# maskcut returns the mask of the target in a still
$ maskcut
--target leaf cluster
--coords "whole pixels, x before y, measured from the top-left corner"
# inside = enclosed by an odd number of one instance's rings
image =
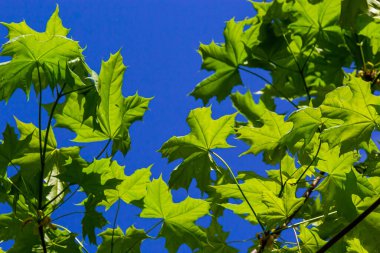
[[[322,0],[274,0],[270,2],[251,2],[255,16],[239,21],[232,19],[226,23],[223,43],[200,44],[199,50],[202,60],[202,68],[213,73],[196,85],[191,95],[207,104],[215,97],[218,103],[230,98],[236,113],[213,119],[211,106],[191,110],[186,120],[191,132],[184,136],[173,136],[158,150],[167,161],[177,163],[167,184],[162,177],[151,179],[151,167],[137,169],[130,175],[125,174],[125,169],[113,158],[116,153],[127,154],[131,144],[130,127],[144,116],[151,100],[136,94],[124,97],[122,93],[123,78],[126,69],[120,50],[101,63],[100,73],[96,73],[86,64],[82,49],[77,41],[67,37],[69,30],[62,25],[58,7],[48,21],[44,32],[36,32],[25,23],[3,23],[8,30],[8,42],[3,45],[1,55],[12,59],[0,64],[0,100],[8,101],[16,89],[22,89],[28,96],[32,87],[38,96],[38,124],[26,123],[15,117],[15,128],[7,124],[0,147],[0,202],[9,205],[13,212],[0,214],[0,241],[15,241],[7,252],[87,252],[75,233],[53,221],[51,215],[80,190],[84,193],[80,204],[82,208],[82,236],[98,246],[97,252],[139,252],[142,241],[163,237],[168,252],[177,252],[183,243],[196,252],[238,252],[228,240],[230,231],[226,232],[220,222],[227,209],[262,230],[243,241],[252,252],[317,252],[322,249],[331,252],[376,252],[379,229],[380,153],[377,142],[380,121],[379,72],[380,59],[379,8],[374,1]],[[235,148],[227,142],[234,135],[247,150],[240,155],[261,156],[264,163],[246,172],[236,164],[230,166],[217,150]],[[133,205],[140,210],[140,219],[153,219],[157,222],[147,230],[132,226],[122,230],[116,223],[121,204]],[[204,199],[187,198],[177,203],[173,201],[171,189],[191,189],[194,180]],[[63,127],[75,133],[74,143],[82,143],[77,146],[61,147],[53,133]],[[81,156],[81,147],[94,142],[104,142],[104,148],[90,162]],[[116,205],[116,216],[113,225],[95,234],[109,223],[103,213]],[[205,215],[210,222],[207,226],[198,225],[197,221]],[[282,238],[283,230],[293,230],[294,238]],[[53,94],[54,103],[45,103],[48,90]],[[43,109],[48,114],[46,127],[42,124]],[[256,86],[250,85],[254,93],[245,87],[252,79]],[[276,108],[285,102],[285,108]]]

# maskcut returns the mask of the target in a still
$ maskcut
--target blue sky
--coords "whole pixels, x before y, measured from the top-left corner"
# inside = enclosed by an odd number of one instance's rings
[[[200,71],[201,59],[196,51],[200,43],[223,42],[223,29],[226,21],[234,17],[239,20],[254,14],[251,4],[243,0],[194,0],[190,1],[180,0],[126,0],[122,1],[110,0],[106,1],[94,0],[67,0],[56,2],[60,8],[60,15],[65,26],[71,28],[70,36],[86,48],[84,55],[89,66],[98,72],[102,60],[107,60],[110,54],[122,48],[123,61],[128,67],[124,80],[123,95],[128,96],[136,92],[145,97],[155,97],[143,121],[135,124],[131,130],[132,148],[125,158],[120,155],[115,156],[119,163],[126,166],[126,173],[130,174],[136,169],[154,164],[152,171],[156,179],[161,173],[166,181],[176,164],[168,164],[157,151],[164,142],[174,135],[186,135],[189,131],[186,118],[190,110],[202,106],[202,103],[187,95],[197,83],[210,74],[204,71]],[[9,22],[19,22],[24,19],[35,30],[44,30],[46,22],[55,8],[54,1],[37,1],[4,0],[0,2],[0,21]],[[1,120],[0,129],[4,129],[7,122],[14,126],[13,114],[25,122],[37,122],[37,101],[33,93],[28,103],[23,92],[18,91],[8,104],[0,103]],[[219,152],[234,170],[252,170],[263,172],[264,168],[260,158],[249,156],[237,157],[247,147],[230,137],[230,143],[238,147],[234,149]],[[243,220],[227,211],[222,222],[226,231],[232,231],[229,240],[240,240],[254,237],[258,231]],[[137,216],[140,210],[123,205],[117,221],[124,231],[131,223],[140,228],[148,228],[156,221],[139,220]],[[214,118],[234,112],[229,99],[219,104],[214,98],[211,102]],[[80,225],[81,215],[77,214],[55,221],[80,234]],[[147,240],[142,247],[142,252],[163,252],[164,240]],[[75,135],[65,130],[57,129],[55,133],[60,146],[74,145],[69,141]],[[105,144],[89,144],[83,151],[84,158],[91,160]],[[254,91],[263,86],[259,80],[243,76],[246,86],[239,89],[244,90],[248,88]],[[80,207],[66,204],[57,212],[56,216],[80,210]],[[181,201],[186,195],[185,190],[174,191],[174,200]],[[5,42],[6,28],[0,27],[0,44]],[[113,220],[115,211],[113,207],[105,214],[109,221]],[[193,197],[200,197],[199,193],[192,185],[189,194]],[[235,244],[242,252],[251,245],[247,244]],[[187,247],[181,247],[181,252],[191,252]],[[94,252],[94,247],[86,244],[87,248]],[[75,200],[79,203],[81,195],[79,193]],[[0,207],[1,212],[6,212],[5,207]],[[207,218],[200,222],[207,223]]]

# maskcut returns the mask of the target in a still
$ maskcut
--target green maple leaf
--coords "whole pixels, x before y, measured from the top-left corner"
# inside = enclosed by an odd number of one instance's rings
[[[347,85],[336,89],[328,94],[320,107],[323,117],[336,120],[341,120],[340,124],[331,127],[323,131],[321,135],[321,139],[328,142],[333,147],[340,144],[342,148],[342,152],[348,151],[353,149],[362,143],[368,143],[370,139],[373,130],[378,127],[380,120],[378,113],[378,104],[380,104],[380,98],[371,93],[370,83],[364,81],[351,75],[347,81]]]
[[[79,142],[91,142],[107,140],[108,136],[102,132],[99,125],[95,121],[96,116],[92,116],[90,111],[88,113],[88,104],[93,104],[95,99],[95,107],[97,100],[98,96],[95,91],[90,93],[85,96],[76,93],[72,93],[66,97],[65,103],[58,105],[54,117],[56,121],[55,127],[65,127],[69,129],[77,134],[76,138],[72,141]],[[88,114],[88,117],[85,115]]]
[[[354,239],[347,240],[347,252],[350,253],[369,253],[363,246],[358,238],[352,238]]]
[[[127,229],[125,235],[122,230],[118,227],[114,230],[108,228],[98,235],[102,238],[102,242],[98,248],[97,253],[109,253],[111,246],[111,242],[113,239],[113,252],[118,253],[126,252],[136,253],[140,253],[140,248],[141,242],[145,239],[150,237],[141,229],[136,229],[133,225]]]
[[[81,142],[89,142],[109,140],[113,140],[112,151],[112,156],[119,150],[125,155],[129,149],[130,145],[129,128],[133,122],[141,119],[148,108],[149,103],[152,98],[146,98],[142,97],[137,94],[125,98],[122,95],[122,90],[123,76],[126,68],[123,63],[123,59],[119,51],[115,54],[110,56],[109,60],[102,63],[101,69],[98,82],[99,88],[99,95],[93,91],[85,95],[80,95],[75,93],[71,93],[65,102],[57,107],[57,112],[54,116],[57,122],[55,126],[68,128],[77,134],[76,138],[72,141]]]
[[[323,125],[322,116],[321,112],[319,108],[313,108],[307,107],[296,111],[289,116],[288,121],[293,122],[293,127],[291,131],[285,136],[285,142],[290,146],[288,147],[293,147],[296,143],[302,139],[305,147],[309,143],[319,128]]]
[[[340,152],[339,145],[333,149],[329,149],[327,144],[323,142],[321,149],[317,166],[319,170],[327,173],[327,175],[316,189],[321,193],[324,206],[328,207],[335,206],[338,208],[347,219],[354,218],[354,207],[351,201],[351,195],[356,194],[362,196],[372,196],[374,193],[373,187],[367,178],[363,177],[353,169],[353,164],[358,160],[358,156],[353,152],[349,152],[339,155]]]
[[[51,128],[50,131],[47,142],[46,147],[45,164],[44,177],[46,181],[46,186],[50,189],[46,194],[47,200],[51,200],[68,185],[57,178],[57,177],[63,170],[67,159],[76,159],[79,161],[84,161],[79,157],[80,148],[76,146],[68,147],[58,147],[53,130]],[[21,176],[31,182],[37,182],[29,184],[33,187],[35,194],[37,191],[41,163],[40,165],[40,150],[39,131],[37,127],[31,123],[26,123],[22,122],[16,118],[17,127],[20,133],[20,143],[27,142],[27,144],[21,144],[25,146],[22,156],[16,157],[12,160],[12,163],[21,167]],[[42,138],[42,147],[44,144],[46,130],[42,130],[41,134]],[[53,204],[57,204],[64,197],[63,193]]]
[[[208,45],[201,44],[199,50],[203,60],[202,69],[205,69],[209,71],[214,71],[216,72],[199,83],[191,93],[191,95],[198,99],[199,97],[206,105],[212,97],[216,96],[217,100],[220,101],[224,100],[229,94],[233,87],[242,83],[238,69],[239,65],[243,64],[247,56],[245,50],[243,42],[241,38],[243,34],[244,22],[235,22],[233,19],[227,22],[224,32],[225,44],[219,45],[214,42]]]
[[[9,41],[3,45],[1,55],[13,57],[11,61],[5,62],[0,65],[0,100],[8,100],[13,93],[17,88],[21,88],[28,94],[30,89],[31,83],[46,85],[46,78],[52,80],[59,80],[65,72],[65,66],[67,62],[83,58],[81,48],[77,42],[67,37],[68,29],[64,28],[58,14],[59,10],[57,6],[55,11],[47,23],[45,32],[41,33],[35,31],[27,25],[24,21],[20,23],[9,23],[11,24],[2,23],[9,31],[8,37]],[[39,77],[38,72],[42,72],[40,78]]]
[[[107,225],[107,221],[104,217],[102,213],[101,213],[96,210],[96,206],[98,205],[98,201],[96,196],[92,195],[88,195],[90,196],[84,200],[83,203],[85,207],[85,214],[82,220],[82,230],[83,236],[84,238],[88,237],[90,243],[97,245],[97,239],[95,231],[96,227],[100,229],[106,225]]]
[[[97,206],[104,201],[107,202],[107,190],[116,190],[116,187],[123,181],[118,177],[124,173],[124,169],[114,161],[111,162],[110,158],[107,159],[95,160],[90,164],[87,167],[76,160],[69,161],[65,167],[66,169],[57,176],[60,180],[74,184],[78,184],[86,194],[87,198],[80,204],[84,205],[86,211],[82,221],[82,229],[84,237],[88,236],[90,242],[96,245],[96,239],[95,228],[101,228],[107,224],[107,220],[103,217],[102,213],[99,213],[96,209]]]
[[[131,125],[138,120],[142,120],[143,117],[148,108],[150,101],[154,98],[147,98],[139,96],[137,92],[133,96],[129,96],[124,99],[124,106],[122,122],[121,128],[119,134],[113,139],[112,154],[115,154],[118,149],[125,155],[129,149],[130,145],[130,139],[128,130]]]
[[[188,188],[193,178],[196,179],[198,187],[203,191],[210,185],[210,170],[215,168],[215,164],[210,154],[210,150],[218,148],[228,148],[233,147],[226,142],[226,138],[233,133],[233,130],[235,114],[231,115],[227,115],[215,120],[211,118],[211,107],[205,107],[192,110],[187,118],[187,122],[191,129],[190,135],[178,137],[174,136],[162,145],[159,151],[163,157],[167,157],[170,162],[180,159],[184,159],[172,173],[169,182],[169,187],[176,189],[180,187]]]
[[[346,0],[342,0],[341,7],[341,13],[339,22],[342,27],[347,29],[351,29],[355,27],[356,22],[359,15],[367,12],[368,10],[368,5],[367,0],[360,0],[354,1]]]
[[[346,236],[348,240],[347,241],[347,252],[376,252],[378,249],[378,237],[380,222],[380,209],[378,206]],[[369,208],[379,197],[379,192],[376,193],[378,194],[371,197],[366,197],[362,198],[356,195],[352,195],[352,201],[356,208],[354,218]],[[352,251],[348,251],[349,249]]]
[[[5,131],[3,133],[3,141],[0,145],[0,176],[4,176],[6,172],[6,169],[9,163],[13,160],[21,156],[26,147],[27,148],[29,141],[30,143],[31,136],[29,136],[23,140],[19,141],[17,136],[15,132],[14,133],[14,128],[7,124]]]
[[[49,240],[47,243],[49,246],[49,252],[54,253],[79,253],[83,252],[83,250],[82,246],[77,243],[76,238],[76,234],[72,233],[68,231],[62,230],[57,229],[52,231],[50,228],[47,233],[49,234]]]
[[[38,235],[33,233],[34,225],[33,223],[27,224],[24,228],[21,219],[26,219],[27,217],[25,213],[18,213],[18,217],[16,217],[11,213],[0,214],[0,227],[1,225],[0,240],[3,241],[13,240],[16,242],[12,246],[7,252],[15,253],[18,252],[33,252],[32,248],[39,244]]]
[[[324,39],[329,37],[329,33],[335,33],[338,29],[338,32],[341,27],[337,26],[339,20],[341,4],[341,0],[321,1],[315,3],[305,0],[295,1],[295,4],[293,6],[293,10],[294,22],[288,26],[296,33],[304,35],[306,34],[311,37],[315,37],[319,34]]]
[[[228,232],[223,231],[223,230],[222,226],[218,223],[217,219],[214,215],[212,221],[210,225],[206,230],[209,245],[207,245],[203,248],[196,252],[203,253],[237,253],[238,251],[237,249],[229,245],[228,244],[227,240],[230,233]]]
[[[166,237],[166,243],[165,245],[169,252],[176,252],[182,243],[186,243],[191,249],[200,248],[207,243],[206,233],[194,223],[198,219],[208,214],[210,206],[208,202],[199,199],[195,199],[188,197],[183,201],[179,203],[173,203],[171,194],[165,182],[161,178],[155,179],[147,186],[147,194],[144,200],[144,207],[140,215],[143,218],[154,218],[161,219],[163,223],[159,236]]]
[[[370,51],[374,56],[378,53],[380,46],[380,35],[379,30],[378,30],[380,26],[376,19],[368,16],[366,15],[361,15],[357,20],[357,25],[356,29],[359,30],[358,34],[364,36],[368,39],[368,43],[363,43],[364,45],[364,49],[368,44],[370,45],[369,49],[373,49]],[[368,58],[369,57],[373,58],[369,54]],[[379,57],[375,58],[376,59]]]
[[[299,168],[296,168],[295,164],[296,162],[294,157],[292,157],[288,154],[286,154],[282,159],[280,165],[280,169],[266,170],[266,172],[270,178],[274,179],[275,180],[283,185],[286,183],[289,184],[294,184],[301,176],[304,171],[308,168],[308,171],[303,175],[301,179],[307,176],[311,176],[313,171],[313,167],[312,169],[309,165],[304,165]],[[245,172],[245,176],[244,173],[239,173],[239,177],[242,176],[249,178],[250,174],[249,172]],[[301,185],[300,181],[297,185]]]
[[[115,189],[111,189],[105,190],[106,201],[102,201],[101,205],[103,205],[108,209],[119,199],[121,199],[128,204],[135,200],[139,200],[143,199],[146,195],[146,187],[150,180],[151,173],[150,171],[151,165],[147,168],[140,169],[136,170],[132,175],[128,176],[124,175],[124,169],[119,165],[120,169],[115,169],[112,177],[123,181]]]
[[[254,224],[257,224],[257,218],[259,218],[260,222],[269,228],[273,228],[277,225],[281,225],[287,218],[293,214],[293,212],[303,204],[305,198],[296,198],[295,194],[296,186],[288,184],[285,187],[282,197],[278,197],[281,189],[280,183],[270,179],[260,177],[249,172],[249,178],[242,184],[239,185],[252,206],[258,217],[253,214],[248,204],[243,197],[237,186],[234,184],[230,184],[215,186],[213,186],[222,197],[238,199],[243,202],[239,204],[226,203],[228,204],[221,204],[226,208],[231,210],[235,213],[242,216],[247,220]]]
[[[244,95],[239,92],[234,93],[230,95],[233,105],[239,112],[241,114],[252,123],[253,126],[262,126],[263,123],[261,118],[263,114],[265,114],[267,111],[266,105],[261,101],[257,104],[254,101],[252,95],[250,91],[247,91]]]
[[[125,171],[116,161],[111,161],[110,158],[103,158],[105,159],[95,160],[88,165],[79,162],[75,160],[68,162],[64,171],[58,176],[61,180],[69,182],[72,184],[77,184],[82,187],[83,191],[89,196],[91,196],[95,198],[97,204],[104,200],[105,201],[107,200],[106,191],[110,189],[115,190],[117,186],[122,182],[119,175]]]
[[[252,153],[256,155],[264,151],[264,160],[268,163],[276,163],[282,158],[285,153],[285,149],[282,143],[282,138],[292,129],[292,123],[284,121],[284,116],[268,110],[262,102],[255,104],[249,91],[246,94],[242,95],[239,93],[233,94],[232,98],[233,98],[234,105],[239,111],[241,110],[243,114],[248,116],[251,124],[238,128],[236,132],[237,132],[238,139],[242,140],[250,145],[250,149],[242,154]]]
[[[314,253],[326,243],[326,241],[322,240],[318,234],[318,230],[316,229],[310,229],[305,226],[301,225],[303,226],[300,226],[300,233],[298,236],[301,241],[300,248],[302,252],[309,253]],[[297,252],[299,251],[298,247],[294,247],[293,249],[292,247],[292,251]]]
[[[11,253],[26,252],[42,252],[42,247],[38,238],[38,233],[35,233],[38,225],[34,220],[30,220],[30,222],[24,223],[22,219],[32,218],[25,215],[27,213],[20,214],[20,212],[16,218],[14,214],[0,214],[0,225],[3,229],[0,233],[0,240],[14,240],[14,244],[12,246],[7,252]],[[56,253],[70,253],[68,252],[77,253],[82,252],[79,245],[75,241],[75,234],[57,229],[57,231],[46,227],[45,232],[45,238],[48,249],[49,247],[49,252]]]
[[[123,59],[119,51],[115,54],[110,56],[109,60],[106,62],[102,62],[101,70],[99,76],[99,91],[100,101],[97,112],[97,119],[99,120],[100,126],[102,130],[110,139],[114,138],[117,134],[121,126],[122,122],[123,112],[122,113],[124,99],[121,90],[123,81],[123,77],[126,67],[123,63]]]

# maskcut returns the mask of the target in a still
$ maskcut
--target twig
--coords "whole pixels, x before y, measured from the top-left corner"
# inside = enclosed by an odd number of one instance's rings
[[[238,188],[244,199],[247,203],[252,212],[261,228],[263,232],[265,232],[265,228],[264,226],[259,219],[256,212],[255,211],[249,201],[245,194],[241,188],[232,170],[228,164],[227,164],[223,158],[216,153],[211,150],[209,152],[214,155],[226,166],[234,180],[235,183]]]
[[[303,176],[309,169],[315,161],[320,151],[321,146],[322,142],[321,140],[320,140],[317,151],[312,160],[307,167],[303,172],[301,175],[294,184],[297,185]],[[286,184],[291,177],[298,171],[296,169],[285,182],[284,184],[281,184],[281,188],[279,193],[278,196],[281,197],[285,188]]]
[[[237,243],[243,243],[257,239],[255,238],[257,237],[253,237],[251,238],[250,238],[242,240],[235,240],[226,242],[226,244]]]
[[[112,235],[111,240],[111,253],[113,253],[114,243],[114,235],[117,219],[120,207],[120,197],[118,200],[116,212],[113,223]]]

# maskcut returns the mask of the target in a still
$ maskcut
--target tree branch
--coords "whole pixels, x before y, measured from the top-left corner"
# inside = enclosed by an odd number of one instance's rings
[[[209,152],[214,155],[227,167],[237,186],[244,199],[247,203],[256,219],[261,228],[263,232],[265,232],[265,228],[264,226],[259,219],[256,212],[255,211],[249,201],[244,192],[241,188],[232,170],[229,165],[225,162],[223,158],[214,152],[210,150]]]
[[[321,253],[325,252],[337,242],[345,235],[349,232],[357,225],[363,220],[380,205],[380,198],[378,198],[373,204],[362,213],[353,221],[344,228],[336,235],[321,248],[317,251],[317,253]]]

